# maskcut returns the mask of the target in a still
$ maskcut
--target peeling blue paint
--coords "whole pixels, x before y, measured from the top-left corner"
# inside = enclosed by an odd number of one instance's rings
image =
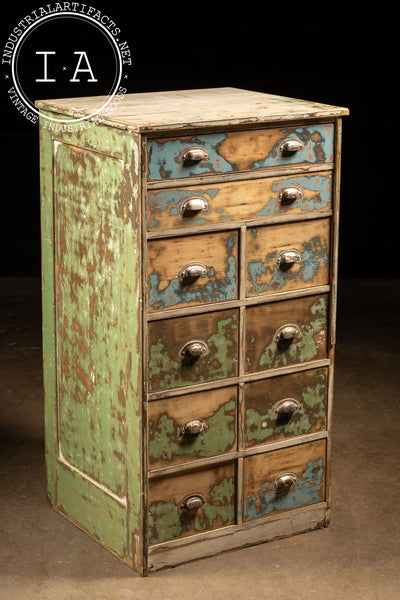
[[[323,464],[323,458],[313,461],[309,461],[305,470],[290,490],[280,492],[273,489],[273,481],[270,473],[266,474],[266,480],[255,494],[244,499],[244,514],[247,521],[267,515],[275,511],[290,510],[301,506],[313,504],[319,502],[323,499],[323,491],[322,486],[324,469]]]

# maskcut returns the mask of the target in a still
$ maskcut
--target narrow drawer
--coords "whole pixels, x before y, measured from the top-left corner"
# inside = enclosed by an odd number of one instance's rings
[[[247,230],[246,247],[246,265],[247,277],[246,288],[247,296],[251,297],[263,294],[269,294],[329,284],[329,276],[330,218],[302,222],[254,227]]]
[[[268,303],[247,307],[245,315],[245,366],[247,374],[285,366],[298,364],[327,357],[327,324],[328,294]]]
[[[149,544],[155,544],[235,524],[236,520],[236,467],[234,462],[217,467],[154,480],[149,482]]]
[[[152,240],[148,241],[147,278],[148,300],[148,311],[153,312],[171,309],[236,299],[238,292],[238,233],[233,231]]]
[[[237,386],[222,388],[149,402],[148,413],[149,466],[151,470],[183,463],[198,459],[216,456],[237,450]]]
[[[329,163],[333,161],[333,147],[334,127],[332,123],[326,124],[314,124],[306,126],[273,128],[223,133],[213,133],[149,140],[147,144],[148,162],[148,177],[150,181],[169,179],[178,179],[193,176],[252,171],[268,168],[273,168],[304,164],[308,165]]]
[[[149,337],[148,382],[150,391],[175,388],[208,381],[212,381],[237,376],[238,372],[238,309],[234,309],[151,322],[148,327]]]
[[[328,372],[327,368],[322,368],[251,382],[245,385],[243,409],[243,439],[245,448],[278,441],[325,430],[326,422]]]
[[[326,446],[325,439],[262,454],[250,456],[244,459],[244,477],[243,516],[245,521],[249,521],[272,514],[320,502],[325,500],[325,468]]]
[[[317,210],[329,210],[331,206],[332,182],[332,173],[328,171],[323,173],[267,178],[221,183],[208,186],[200,185],[157,190],[149,190],[147,198],[147,230],[153,232],[169,229],[200,225],[207,223],[211,224],[263,218],[288,214],[304,214]]]

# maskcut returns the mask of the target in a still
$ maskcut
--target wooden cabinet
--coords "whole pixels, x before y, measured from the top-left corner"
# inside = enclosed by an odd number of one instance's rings
[[[231,88],[126,95],[116,113],[101,113],[99,122],[80,120],[97,104],[94,98],[41,101],[41,157],[43,312],[47,482],[49,502],[61,513],[142,575],[193,559],[326,526],[329,520],[332,408],[338,238],[341,120],[348,109]]]

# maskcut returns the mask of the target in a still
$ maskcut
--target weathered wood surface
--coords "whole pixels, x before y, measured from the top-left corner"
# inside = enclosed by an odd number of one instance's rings
[[[326,368],[312,370],[245,383],[242,411],[244,447],[249,448],[258,445],[282,440],[325,430],[327,417],[327,401],[328,371]],[[292,413],[280,414],[273,411],[274,406],[280,401],[289,398],[298,401],[301,405]]]
[[[325,439],[270,452],[264,455],[258,454],[244,458],[244,492],[243,513],[245,521],[250,521],[277,512],[289,510],[323,501],[325,497],[325,465],[326,443]],[[275,489],[273,485],[275,480],[284,473],[293,473],[297,480],[290,489]]]
[[[318,210],[330,210],[331,204],[332,172],[284,176],[213,184],[208,186],[200,185],[149,191],[147,201],[147,228],[149,232],[157,232],[165,229],[182,228],[207,224],[225,223],[254,219],[260,219],[271,216],[278,216],[309,213]],[[180,204],[193,196],[199,196],[205,199],[208,205],[207,209],[203,212],[182,215],[179,211]],[[303,191],[303,198],[290,203],[280,202],[279,193],[286,186],[297,186]]]
[[[167,466],[186,463],[201,458],[211,457],[231,452],[237,449],[237,386],[228,387],[150,402],[148,407],[149,451],[149,465],[151,469],[157,469]],[[202,419],[206,424],[208,429],[196,435],[182,434],[182,428],[193,419]]]
[[[148,327],[149,337],[149,348],[148,371],[149,390],[154,391],[180,387],[197,383],[217,380],[238,375],[238,310],[234,309],[207,314],[196,315],[151,322]],[[209,353],[193,361],[180,356],[180,350],[191,340],[199,340],[205,342],[209,349]]]
[[[247,297],[252,297],[262,294],[268,294],[329,284],[330,219],[318,220],[248,228],[246,238],[246,268],[247,274],[246,291]],[[285,268],[278,265],[277,260],[281,252],[296,250],[300,256],[300,261]]]
[[[148,179],[152,181],[167,179],[175,179],[219,173],[221,174],[242,171],[251,171],[274,167],[286,167],[290,165],[308,165],[330,163],[333,159],[333,143],[334,127],[332,123],[293,127],[280,127],[250,131],[243,131],[204,133],[176,138],[168,138],[148,141]],[[200,146],[208,152],[208,159],[197,161],[182,162],[183,151],[190,146]],[[285,139],[299,139],[305,145],[303,150],[286,155],[279,152],[279,146]]]
[[[236,517],[236,470],[234,462],[213,468],[152,480],[149,484],[149,544],[155,544],[171,539],[180,538],[234,524]],[[181,510],[181,503],[186,497],[193,495],[201,495],[206,503],[200,508],[188,510]]]
[[[246,307],[245,316],[245,373],[253,373],[279,367],[298,364],[327,357],[327,323],[328,295],[324,295],[298,298]],[[302,335],[286,343],[280,343],[273,338],[278,328],[287,324],[294,324],[298,326]]]
[[[191,236],[185,236],[168,239],[152,240],[148,242],[147,253],[148,262],[147,269],[148,312],[171,309],[236,299],[238,295],[238,232],[232,231]],[[193,279],[183,279],[179,276],[181,271],[184,267],[194,263],[201,263],[207,269],[203,276]]]
[[[104,122],[116,127],[124,127],[138,131],[165,131],[200,126],[251,124],[260,122],[335,117],[349,113],[348,109],[310,101],[290,98],[229,87],[155,92],[126,94],[115,112],[111,115],[104,110],[99,115]],[[108,98],[104,96],[99,97],[69,98],[50,100],[42,100],[35,102],[39,108],[78,117],[90,114]]]

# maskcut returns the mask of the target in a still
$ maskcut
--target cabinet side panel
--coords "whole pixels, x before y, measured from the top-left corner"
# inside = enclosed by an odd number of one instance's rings
[[[56,469],[57,445],[57,422],[55,352],[55,315],[54,292],[54,266],[53,213],[53,166],[52,143],[50,132],[40,126],[40,172],[41,206],[42,276],[42,320],[43,342],[43,361],[45,434],[45,451],[47,478],[47,491],[50,503],[55,504],[57,500]]]

